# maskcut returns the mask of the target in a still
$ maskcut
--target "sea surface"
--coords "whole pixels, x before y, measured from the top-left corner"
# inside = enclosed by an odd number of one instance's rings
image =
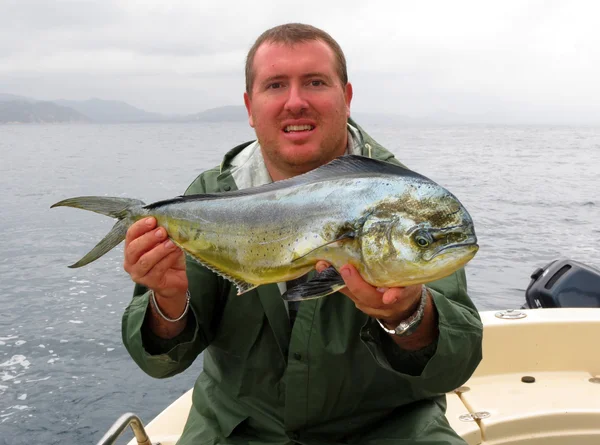
[[[152,379],[137,368],[122,345],[120,330],[121,313],[131,298],[132,283],[122,268],[122,245],[98,261],[82,269],[67,269],[107,233],[115,221],[100,215],[68,208],[50,209],[50,205],[64,198],[82,195],[101,195],[139,198],[147,203],[181,194],[198,173],[219,163],[226,150],[254,136],[245,124],[219,123],[211,124],[51,125],[0,125],[0,444],[94,444],[123,412],[133,411],[146,422],[191,386],[203,366],[201,357],[184,373],[166,380]],[[600,268],[600,128],[550,127],[396,127],[374,124],[367,127],[370,134],[396,154],[402,162],[450,189],[471,212],[480,241],[480,252],[467,267],[470,294],[481,311],[521,307],[531,272],[558,257],[568,257]]]

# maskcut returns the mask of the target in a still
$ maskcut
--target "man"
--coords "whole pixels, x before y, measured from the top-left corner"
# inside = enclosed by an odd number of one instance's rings
[[[347,286],[344,290],[324,298],[302,302],[298,308],[286,306],[280,296],[286,283],[266,285],[238,296],[235,285],[192,261],[185,262],[184,254],[171,243],[152,217],[132,225],[127,234],[124,267],[136,283],[133,300],[123,316],[123,340],[132,357],[145,372],[160,379],[183,371],[204,350],[204,368],[195,385],[192,406],[180,444],[460,444],[465,443],[452,431],[445,417],[445,394],[466,382],[481,359],[482,327],[476,309],[467,295],[464,269],[438,282],[401,288],[377,289],[367,284],[350,264],[339,269]],[[191,184],[186,193],[225,192],[288,178],[308,171],[348,152],[397,163],[396,159],[349,118],[353,90],[347,78],[345,58],[338,44],[327,33],[307,25],[289,24],[270,29],[258,38],[247,57],[244,101],[258,140],[238,146],[226,155],[221,166],[203,173]],[[396,329],[402,321],[411,323],[409,330]],[[318,271],[328,266],[320,261]]]

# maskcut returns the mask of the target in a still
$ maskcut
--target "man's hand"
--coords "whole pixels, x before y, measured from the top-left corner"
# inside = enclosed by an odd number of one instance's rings
[[[414,285],[400,288],[376,288],[364,281],[355,267],[350,264],[346,264],[338,270],[342,276],[347,287],[339,291],[352,300],[358,309],[369,316],[381,320],[389,329],[393,329],[415,312],[420,302],[422,291],[422,285]],[[398,345],[408,350],[420,349],[431,343],[438,336],[436,312],[432,300],[428,295],[428,301],[426,305],[423,320],[418,328],[412,335],[405,337],[391,336]],[[319,261],[315,269],[319,272],[330,266],[326,261]]]
[[[157,226],[156,218],[150,217],[136,222],[128,229],[125,242],[124,261],[124,269],[131,277],[133,281],[155,291],[155,300],[165,315],[172,318],[178,318],[183,312],[186,305],[186,292],[188,288],[188,281],[186,273],[185,254],[168,237],[165,229]],[[150,319],[150,327],[158,335],[165,338],[169,338],[178,334],[185,326],[185,318],[179,322],[170,324],[159,316],[152,304],[150,304],[152,315]]]

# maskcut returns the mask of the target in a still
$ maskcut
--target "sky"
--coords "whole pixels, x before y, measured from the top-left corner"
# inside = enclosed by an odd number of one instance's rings
[[[222,105],[243,105],[244,84],[243,69],[246,53],[258,35],[270,27],[289,22],[308,23],[326,30],[338,41],[346,54],[350,79],[354,88],[353,111],[421,117],[441,115],[497,116],[532,122],[600,123],[600,1],[556,1],[451,1],[305,0],[301,2],[203,0],[0,0],[0,92],[23,95],[43,100],[96,98],[124,101],[148,111],[181,114],[194,113]]]

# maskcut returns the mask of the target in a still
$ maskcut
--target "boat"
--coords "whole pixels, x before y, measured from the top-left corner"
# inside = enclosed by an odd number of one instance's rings
[[[470,445],[599,445],[600,439],[600,272],[576,261],[565,259],[554,261],[534,272],[526,293],[526,303],[520,308],[480,312],[484,328],[483,359],[471,378],[462,386],[447,394],[447,418],[454,429]],[[124,414],[97,444],[110,445],[130,424],[136,436],[128,445],[174,445],[182,432],[191,404],[192,389],[174,401],[144,428],[138,417],[130,413]]]

